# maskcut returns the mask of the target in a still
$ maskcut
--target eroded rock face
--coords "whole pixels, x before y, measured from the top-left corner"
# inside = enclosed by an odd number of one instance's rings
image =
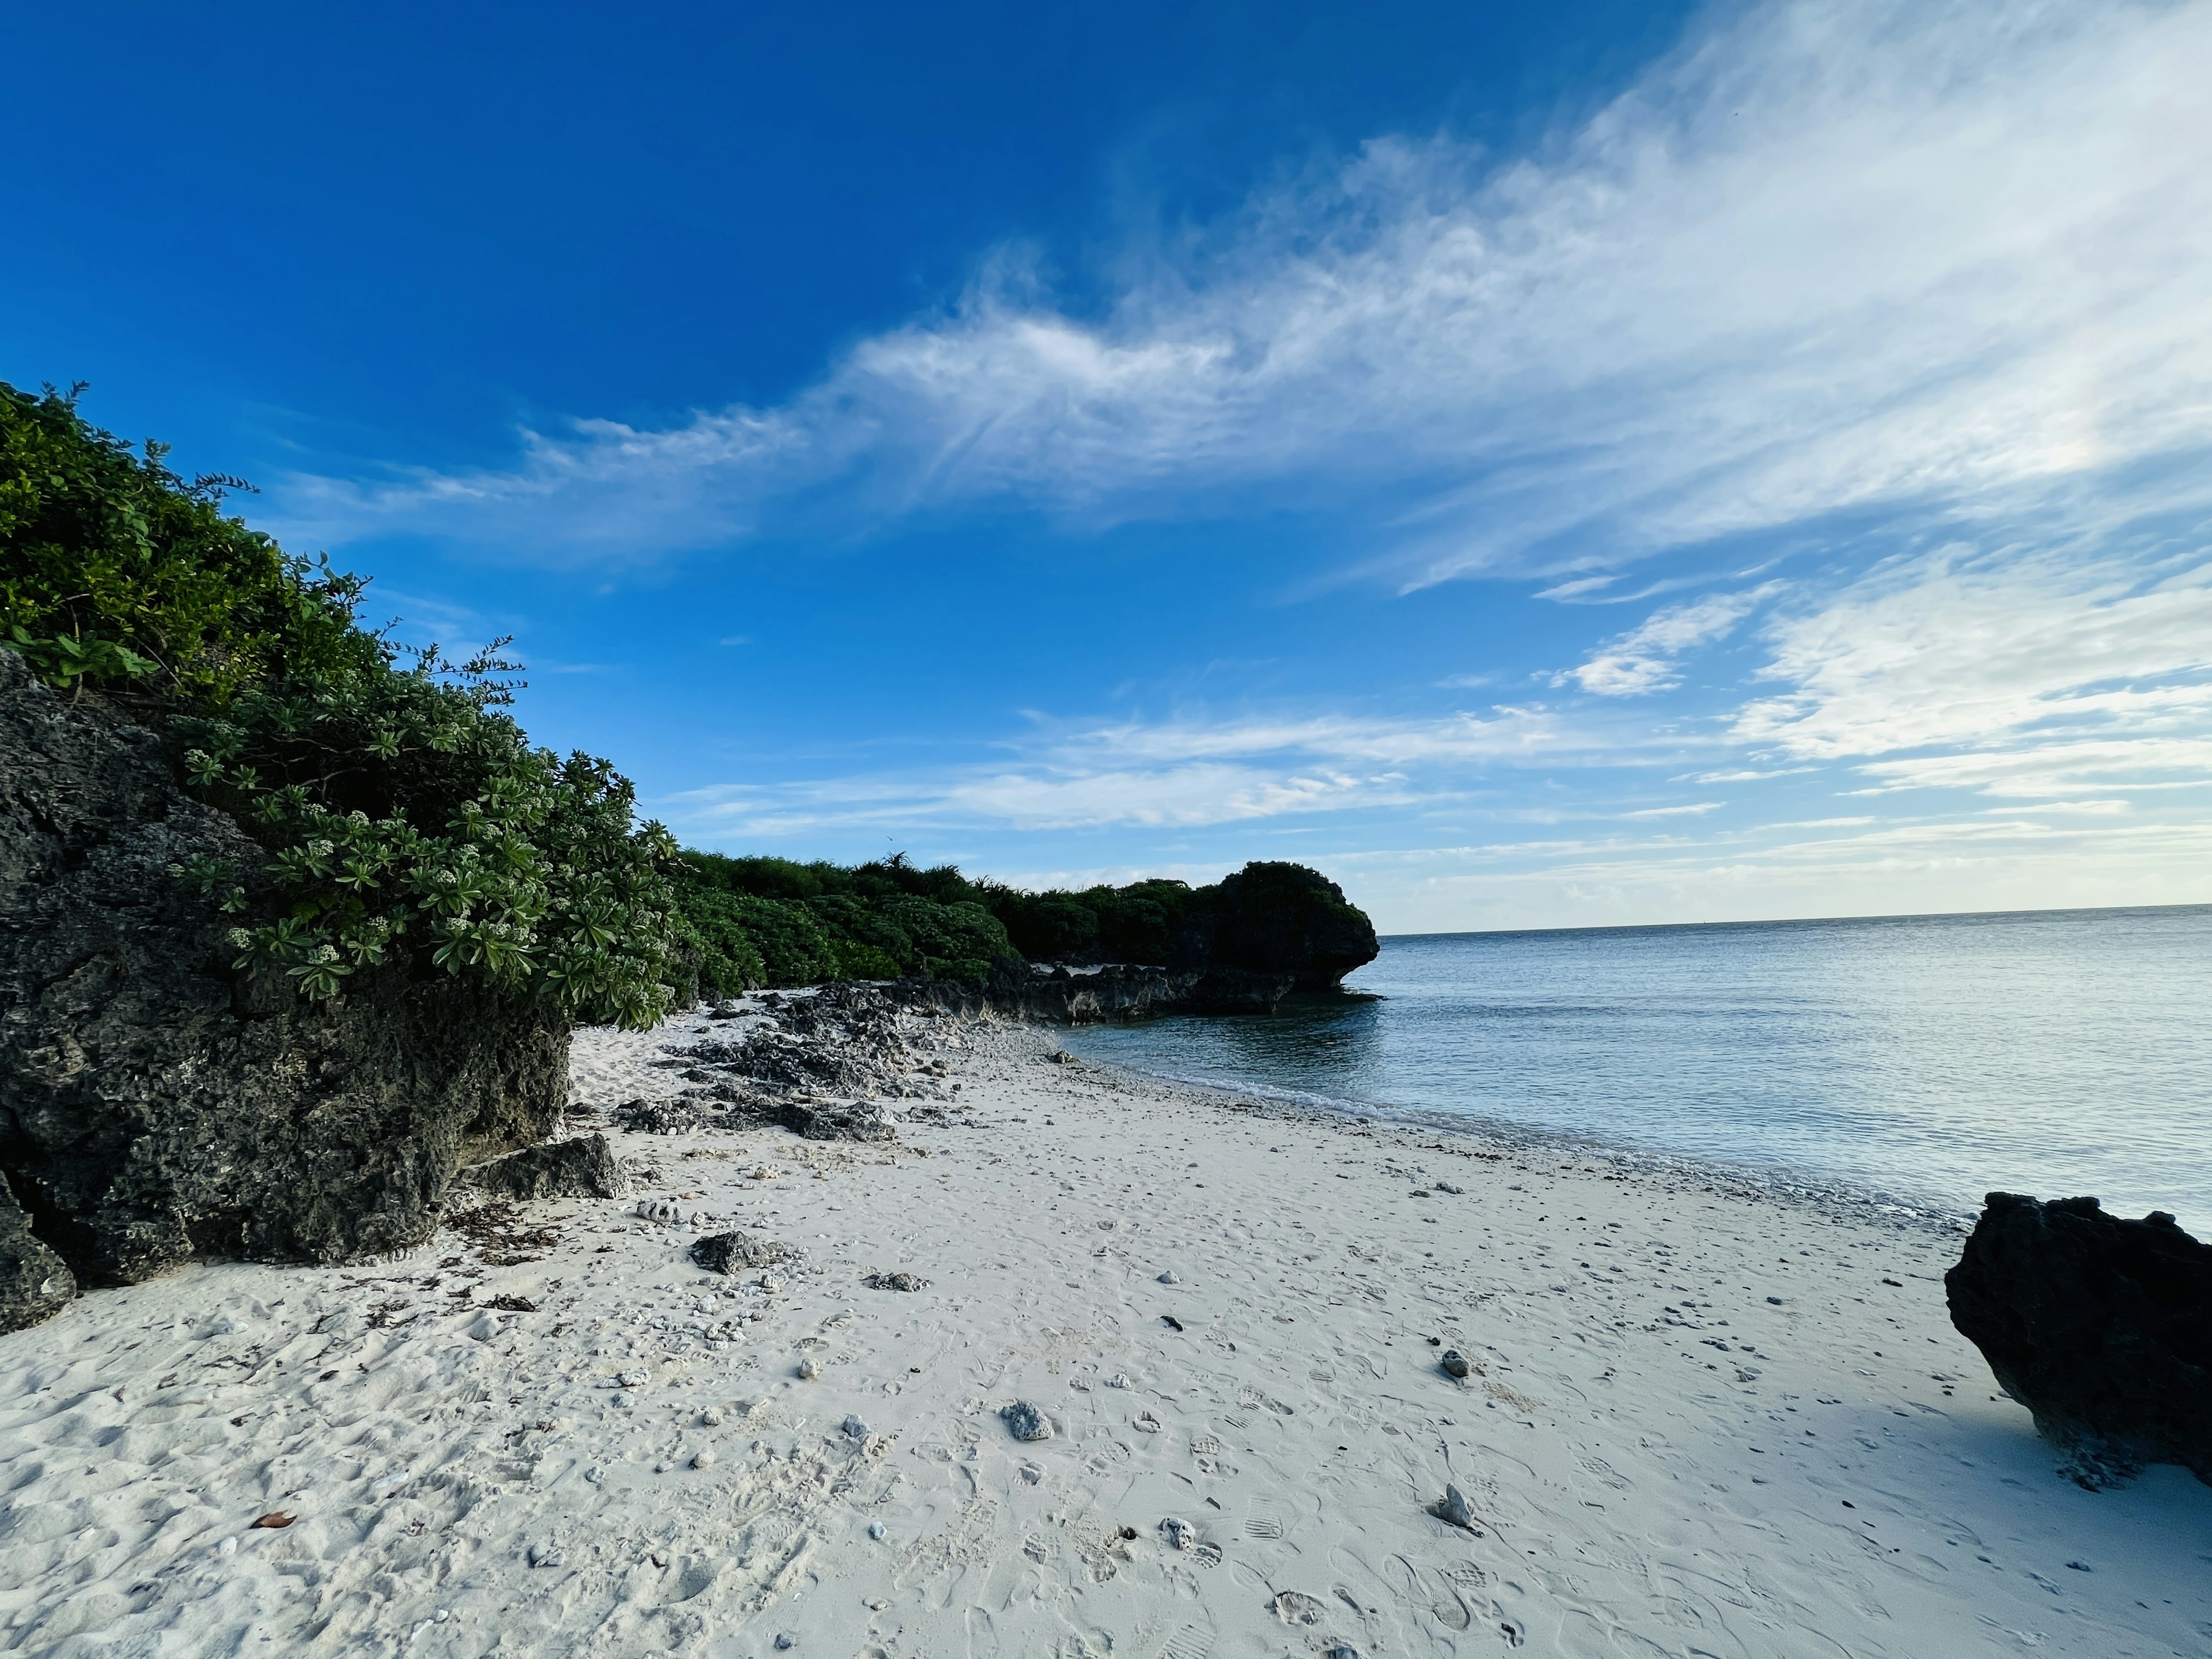
[[[463,1182],[495,1196],[526,1200],[566,1197],[619,1198],[627,1195],[630,1184],[603,1134],[594,1133],[522,1150],[460,1171]]]
[[[56,1311],[76,1293],[76,1279],[60,1257],[31,1232],[28,1219],[3,1182],[0,1182],[0,1333],[37,1323]]]
[[[2094,1485],[2100,1471],[2119,1474],[2136,1462],[2179,1462],[2212,1484],[2212,1248],[2194,1239],[2162,1212],[2134,1221],[2105,1214],[2094,1197],[2040,1202],[2032,1197],[1994,1192],[1945,1284],[1953,1322],[1983,1352],[2001,1385],[2032,1412],[2043,1435],[2077,1456],[2076,1476]]]
[[[410,1247],[429,1236],[456,1167],[543,1139],[556,1121],[566,1091],[567,1028],[450,979],[415,983],[395,973],[358,973],[341,1001],[311,1006],[234,974],[227,917],[167,875],[169,866],[199,854],[224,860],[258,903],[263,854],[233,820],[181,790],[159,737],[94,697],[74,699],[39,684],[15,653],[0,648],[0,1170],[37,1235],[85,1285],[131,1282],[198,1254],[325,1261]]]
[[[1267,971],[1217,966],[1187,969],[1118,963],[1091,967],[1044,966],[1007,957],[994,963],[987,980],[974,983],[907,979],[889,987],[889,994],[908,1004],[972,1016],[984,1013],[1064,1024],[1086,1024],[1149,1018],[1171,1014],[1271,1014],[1301,983],[1300,974],[1287,969]]]

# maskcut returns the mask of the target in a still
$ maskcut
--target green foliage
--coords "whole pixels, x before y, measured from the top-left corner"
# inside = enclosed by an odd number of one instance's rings
[[[1031,892],[964,877],[955,866],[919,867],[900,856],[854,867],[686,852],[678,903],[695,932],[721,954],[701,972],[719,988],[806,983],[820,978],[916,975],[972,981],[984,977],[993,962],[1012,955],[1031,961],[1285,968],[1326,979],[1372,957],[1375,940],[1368,921],[1325,877],[1297,864],[1257,861],[1206,888],[1166,879],[1085,890]],[[802,950],[793,933],[801,914],[813,920]]]
[[[686,851],[677,902],[686,935],[701,955],[700,983],[716,995],[749,988],[809,984],[828,978],[887,978],[902,975],[980,980],[995,959],[1168,963],[1192,890],[1179,881],[1151,881],[1126,887],[1033,893],[964,877],[954,866],[922,868],[899,855],[858,866]]]
[[[233,930],[239,968],[288,981],[309,998],[330,998],[364,968],[462,975],[585,1019],[647,1025],[667,1009],[691,933],[674,915],[675,844],[659,825],[635,826],[632,787],[603,760],[535,749],[502,708],[515,689],[494,647],[457,668],[431,647],[402,667],[400,653],[355,621],[362,582],[294,558],[216,507],[226,478],[184,483],[150,443],[142,458],[76,415],[73,396],[33,398],[0,384],[0,622],[35,670],[57,686],[125,681],[142,702],[140,715],[176,740],[187,786],[230,811],[269,854],[258,902],[237,873],[202,857],[171,870],[182,890],[229,913],[260,912]]]
[[[1004,927],[981,898],[985,891],[949,868],[923,872],[899,858],[857,867],[686,852],[677,890],[678,908],[701,958],[700,984],[718,995],[749,988],[799,986],[841,978],[874,979],[916,975],[972,979],[981,978],[993,959],[1017,954]]]
[[[239,481],[210,476],[188,483],[165,466],[166,448],[149,441],[139,453],[81,419],[74,392],[32,395],[0,382],[0,634],[53,684],[148,680],[147,689],[217,702],[268,675],[313,677],[375,660],[374,641],[354,628],[351,606],[362,583],[284,555],[273,540],[220,512],[221,499]]]

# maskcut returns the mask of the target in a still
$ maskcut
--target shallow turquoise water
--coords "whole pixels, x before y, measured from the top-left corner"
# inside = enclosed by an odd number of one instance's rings
[[[2212,1235],[2212,906],[1392,938],[1349,985],[1376,999],[1298,1007],[1273,1018],[1182,1018],[1069,1033],[1076,1051],[1157,1073],[1350,1103],[1477,1118],[1595,1139],[1616,1146],[1836,1180],[1963,1210],[1994,1188],[2052,1196],[2091,1192],[2116,1211],[2170,1210],[2201,1237]]]

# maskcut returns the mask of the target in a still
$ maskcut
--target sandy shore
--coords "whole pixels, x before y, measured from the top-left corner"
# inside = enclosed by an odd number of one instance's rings
[[[642,1220],[629,1202],[561,1201],[487,1216],[393,1263],[330,1270],[213,1265],[84,1299],[48,1325],[0,1339],[0,1650],[73,1655],[572,1653],[1191,1659],[1325,1655],[2102,1656],[2212,1654],[2212,1490],[2172,1468],[2104,1493],[2075,1487],[1945,1318],[1941,1279],[1957,1238],[1863,1209],[1775,1202],[1729,1181],[1261,1107],[1048,1058],[1050,1032],[917,1020],[963,1085],[950,1118],[906,1125],[898,1145],[814,1144],[778,1131],[611,1138],[679,1223]],[[650,1063],[693,1024],[578,1036],[575,1090],[588,1109],[682,1086]],[[717,1279],[686,1259],[692,1237],[735,1224],[802,1252],[785,1267]],[[1052,1437],[1019,1441],[1000,1412],[1031,1402]],[[1449,1481],[1473,1505],[1472,1531],[1430,1513]],[[865,1275],[917,1274],[920,1289],[867,1288]],[[1463,1382],[1438,1367],[1445,1346],[1474,1362]]]

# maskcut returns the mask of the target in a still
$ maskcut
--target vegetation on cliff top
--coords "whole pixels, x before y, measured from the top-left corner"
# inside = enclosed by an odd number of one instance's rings
[[[907,975],[980,980],[995,958],[1291,969],[1327,983],[1373,954],[1373,930],[1331,883],[1296,865],[1256,864],[1210,888],[1168,880],[1038,894],[895,858],[858,866],[682,853],[660,825],[635,823],[632,787],[603,759],[533,747],[504,708],[519,684],[495,644],[458,666],[433,648],[408,653],[357,621],[364,580],[295,556],[222,509],[237,479],[175,475],[155,443],[137,451],[82,419],[73,393],[27,394],[0,382],[0,636],[57,688],[101,687],[170,737],[188,786],[234,817],[270,854],[262,872],[178,866],[175,878],[235,917],[236,965],[325,999],[364,969],[471,975],[585,1021],[650,1024],[682,994]]]
[[[176,878],[237,915],[238,966],[287,979],[309,997],[334,995],[353,973],[377,968],[474,975],[521,999],[544,1000],[580,1019],[650,1024],[687,981],[671,881],[676,846],[662,828],[634,823],[632,788],[604,760],[534,748],[503,708],[515,688],[493,651],[456,667],[434,649],[406,653],[357,622],[362,581],[295,557],[220,509],[230,478],[181,479],[151,442],[141,453],[83,421],[70,394],[30,395],[0,383],[0,635],[57,687],[101,684],[137,702],[141,716],[173,738],[190,786],[234,816],[271,855],[264,872],[179,866]]]

